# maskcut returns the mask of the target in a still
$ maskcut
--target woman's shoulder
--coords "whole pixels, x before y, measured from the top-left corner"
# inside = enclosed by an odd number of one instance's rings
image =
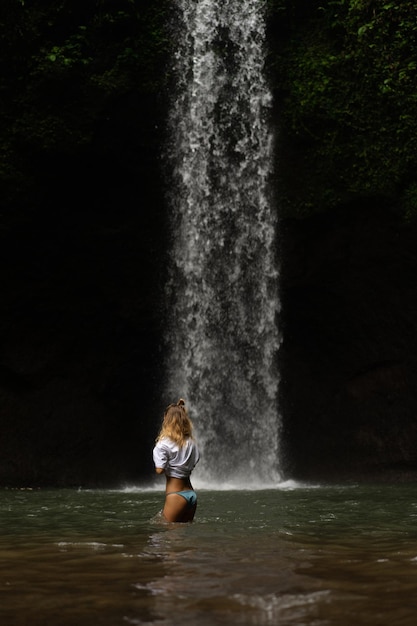
[[[170,438],[166,436],[163,436],[158,440],[156,445],[159,447],[166,447],[170,449],[174,448],[177,444]]]
[[[186,441],[186,445],[188,448],[198,450],[198,446],[196,441],[193,437],[189,437]]]

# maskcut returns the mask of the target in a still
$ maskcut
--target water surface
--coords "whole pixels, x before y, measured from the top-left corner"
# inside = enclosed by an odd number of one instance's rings
[[[398,486],[301,487],[247,491],[223,491],[199,490],[199,506],[194,524],[164,524],[156,514],[161,507],[164,495],[159,491],[135,488],[116,491],[49,490],[45,491],[0,491],[0,623],[9,626],[34,625],[63,626],[147,624],[156,626],[241,624],[274,625],[414,625],[417,621],[417,493],[414,485]]]

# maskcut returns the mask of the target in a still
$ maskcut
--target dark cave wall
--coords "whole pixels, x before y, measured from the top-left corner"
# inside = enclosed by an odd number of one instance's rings
[[[160,345],[166,241],[163,176],[160,163],[167,101],[165,90],[165,63],[170,45],[166,25],[171,9],[169,1],[122,2],[102,0],[96,3],[64,1],[47,5],[37,0],[24,3],[3,1],[0,7],[4,49],[1,77],[0,174],[1,227],[0,240],[2,298],[0,302],[0,485],[88,485],[117,484],[149,476],[150,452],[160,414],[163,357]]]
[[[105,486],[151,479],[151,451],[162,410],[173,399],[160,396],[163,383],[164,286],[169,239],[164,164],[164,129],[172,78],[164,67],[174,41],[165,26],[171,15],[170,1],[127,3],[123,10],[111,0],[91,5],[66,1],[46,7],[36,0],[29,4],[3,3],[0,10],[7,52],[1,59],[2,117],[6,123],[0,128],[1,255],[0,344],[0,486]],[[379,478],[401,480],[414,476],[416,468],[417,373],[416,230],[414,123],[413,81],[403,79],[402,90],[379,97],[377,64],[358,94],[356,76],[364,77],[369,58],[367,40],[356,41],[356,16],[347,37],[343,15],[333,20],[334,3],[304,3],[273,0],[268,64],[275,99],[274,123],[278,138],[275,188],[279,218],[283,343],[279,354],[281,377],[282,448],[286,475],[305,480],[326,480]],[[375,12],[384,46],[392,27]],[[405,22],[414,33],[414,9],[410,3]],[[400,125],[396,116],[402,102],[408,104]],[[349,73],[334,67],[335,57]],[[381,118],[387,124],[383,135],[379,134]],[[408,137],[396,151],[398,137]]]
[[[152,474],[150,452],[162,409],[169,400],[160,396],[164,373],[162,352],[164,256],[163,200],[150,223],[148,212],[137,212],[136,195],[129,199],[134,208],[103,213],[102,219],[87,219],[88,211],[69,220],[29,223],[26,232],[21,227],[1,245],[4,254],[14,265],[3,264],[1,392],[2,426],[0,480],[3,485],[101,486],[148,480]],[[283,345],[280,350],[282,434],[285,473],[301,480],[387,479],[405,480],[417,471],[417,300],[415,284],[417,258],[415,230],[390,208],[366,203],[302,221],[282,220],[280,232]],[[142,198],[143,208],[157,207],[155,196]],[[122,197],[130,196],[124,186]]]
[[[282,223],[282,320],[284,340],[281,352],[281,409],[284,417],[283,434],[284,461],[289,474],[302,479],[381,478],[414,476],[417,469],[417,298],[415,286],[417,271],[416,225],[407,224],[399,213],[375,200],[366,201],[300,222],[287,220]]]
[[[139,479],[149,473],[150,452],[160,411],[163,358],[160,346],[166,240],[163,182],[160,165],[160,123],[164,113],[158,102],[142,103],[130,96],[112,108],[112,117],[85,149],[69,155],[58,150],[45,161],[45,155],[33,153],[33,187],[26,206],[19,207],[0,234],[2,298],[0,321],[1,352],[0,381],[2,436],[1,440],[0,485],[99,485]]]

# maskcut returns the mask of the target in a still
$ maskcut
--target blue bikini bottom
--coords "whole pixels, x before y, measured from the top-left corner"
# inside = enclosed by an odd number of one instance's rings
[[[197,503],[197,495],[195,491],[193,490],[184,490],[182,491],[170,492],[165,495],[167,495],[176,494],[182,496],[187,502],[189,507],[194,507]]]

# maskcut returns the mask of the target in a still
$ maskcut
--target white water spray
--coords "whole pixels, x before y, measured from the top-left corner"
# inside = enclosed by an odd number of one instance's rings
[[[202,451],[202,469],[207,480],[234,480],[271,483],[280,481],[277,353],[280,341],[277,319],[279,311],[278,275],[275,244],[277,219],[270,192],[273,157],[273,137],[268,124],[272,100],[264,74],[265,50],[264,2],[260,0],[177,0],[179,46],[172,66],[177,80],[169,121],[170,146],[169,157],[173,180],[169,199],[172,216],[171,272],[167,296],[168,307],[167,342],[169,355],[167,365],[167,398],[171,401],[183,395],[189,405]]]

